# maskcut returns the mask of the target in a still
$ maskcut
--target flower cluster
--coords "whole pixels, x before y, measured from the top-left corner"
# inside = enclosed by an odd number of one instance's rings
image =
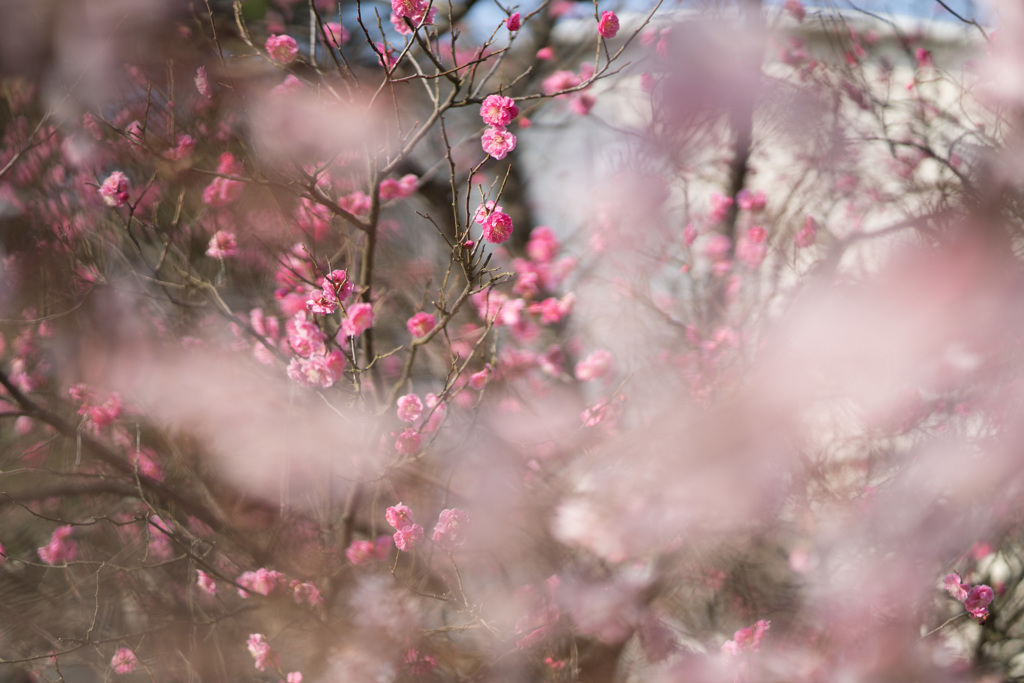
[[[411,509],[399,502],[396,506],[389,507],[386,511],[386,520],[396,531],[393,536],[395,546],[401,551],[409,552],[415,548],[422,540],[424,536],[424,529],[414,521]]]
[[[481,142],[483,149],[492,157],[498,160],[504,159],[507,154],[515,149],[517,142],[517,137],[506,128],[518,114],[519,110],[512,98],[495,94],[485,98],[482,104],[480,112],[481,117],[488,126],[482,137]]]
[[[983,584],[971,586],[965,583],[957,573],[949,573],[944,578],[944,587],[952,597],[963,603],[968,613],[980,623],[984,622],[989,614],[988,608],[994,598],[994,592],[992,588]]]

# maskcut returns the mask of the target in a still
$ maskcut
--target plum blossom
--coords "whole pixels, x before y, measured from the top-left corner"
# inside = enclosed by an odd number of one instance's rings
[[[197,570],[197,585],[201,590],[210,595],[217,595],[217,586],[213,578],[211,577],[205,572],[201,570]]]
[[[397,415],[399,420],[408,423],[413,423],[419,420],[422,415],[423,409],[423,405],[421,399],[415,394],[407,394],[397,399]]]
[[[469,515],[463,510],[454,508],[444,510],[440,513],[438,521],[433,531],[432,540],[448,550],[452,550],[466,541],[465,530],[470,521]]]
[[[371,303],[361,302],[349,306],[347,310],[347,316],[342,323],[342,331],[344,336],[349,337],[358,337],[372,326],[374,317]]]
[[[138,667],[138,660],[136,655],[131,649],[125,648],[119,648],[111,660],[110,665],[118,675],[126,675],[131,673]]]
[[[608,39],[614,38],[619,31],[620,25],[617,15],[612,11],[604,11],[601,15],[598,25],[598,32],[603,38]]]
[[[308,358],[316,354],[323,354],[325,350],[326,335],[313,321],[308,319],[306,311],[302,310],[297,313],[286,324],[286,333],[289,345],[298,356]]]
[[[296,604],[306,603],[315,607],[324,605],[323,599],[317,587],[312,582],[300,582],[297,580],[293,580],[290,586],[292,590],[294,600]]]
[[[436,324],[436,318],[433,314],[429,314],[425,312],[419,312],[410,318],[407,322],[407,328],[410,334],[415,338],[421,338],[425,336],[433,330]]]
[[[489,242],[493,244],[499,244],[504,242],[510,238],[514,228],[511,218],[502,211],[495,210],[487,216],[482,226],[483,237]]]
[[[330,353],[313,355],[307,358],[294,358],[290,361],[287,371],[289,378],[305,386],[327,388],[334,385],[342,376],[345,366],[345,357],[339,349],[332,349]]]
[[[213,258],[221,259],[233,256],[238,253],[238,248],[235,234],[229,231],[222,230],[215,233],[212,237],[209,243],[205,254]]]
[[[235,581],[242,587],[237,591],[240,597],[247,598],[252,593],[267,596],[285,587],[287,583],[286,578],[281,572],[264,568],[260,568],[254,572],[250,571],[245,572]]]
[[[797,233],[794,238],[794,244],[800,248],[806,248],[816,243],[818,226],[815,220],[812,216],[808,216],[803,227]]]
[[[732,655],[737,655],[743,651],[749,651],[756,652],[759,650],[761,641],[770,627],[770,621],[761,619],[757,621],[754,625],[737,630],[734,634],[733,638],[725,643],[721,648],[722,652]]]
[[[345,551],[346,557],[353,565],[359,565],[368,563],[376,559],[382,561],[388,558],[393,540],[391,536],[387,535],[383,535],[378,538],[377,543],[367,540],[354,540]]]
[[[421,444],[421,436],[416,430],[410,427],[405,430],[398,435],[395,442],[395,447],[398,453],[405,455],[412,455],[419,451]]]
[[[542,83],[542,88],[545,94],[551,95],[565,90],[569,90],[580,85],[581,81],[578,75],[570,71],[564,70],[560,70],[545,78]]]
[[[424,529],[414,521],[411,509],[400,502],[396,506],[389,507],[386,511],[386,520],[396,531],[393,537],[396,547],[401,551],[410,552],[424,537]]]
[[[513,151],[516,148],[517,140],[516,136],[503,127],[497,127],[491,126],[483,134],[481,140],[481,144],[484,151],[496,160],[504,159],[508,153]]]
[[[338,47],[342,46],[348,41],[350,36],[348,30],[341,24],[337,22],[329,22],[324,25],[324,29],[331,45]]]
[[[994,593],[992,588],[986,585],[975,585],[970,590],[963,604],[972,617],[978,619],[979,623],[984,621],[989,614],[988,607],[994,599]]]
[[[279,655],[271,649],[271,647],[262,634],[250,634],[247,643],[247,647],[254,660],[255,668],[263,672],[268,665],[272,667],[278,667]]]
[[[740,241],[737,247],[737,258],[745,263],[751,268],[757,268],[764,260],[767,254],[766,233],[765,229],[759,226],[752,226]]]
[[[800,0],[786,0],[784,6],[785,10],[799,22],[803,21],[806,15],[806,11]]]
[[[737,203],[741,210],[752,212],[758,212],[763,210],[766,206],[767,200],[764,190],[759,190],[753,193],[746,189],[742,189],[737,196]]]
[[[291,672],[287,674],[285,683],[303,683],[303,676],[301,672]]]
[[[126,205],[130,198],[130,187],[128,179],[122,171],[114,171],[111,175],[107,177],[99,188],[99,192],[102,197],[105,204],[112,207],[121,207]]]
[[[526,252],[530,259],[538,263],[549,263],[553,261],[560,247],[559,242],[553,230],[547,226],[537,226],[530,233],[530,238],[526,246]]]
[[[311,313],[323,315],[329,315],[336,311],[338,307],[337,299],[331,289],[315,289],[310,292],[310,297],[306,302],[306,307]]]
[[[69,538],[74,528],[70,525],[63,525],[54,531],[48,544],[37,550],[40,558],[45,564],[56,565],[67,563],[76,559],[78,552],[77,542]]]
[[[485,98],[481,107],[480,114],[484,122],[490,126],[499,127],[505,127],[518,115],[519,109],[515,104],[512,98],[494,94]]]
[[[381,181],[380,186],[380,199],[384,201],[409,197],[416,191],[419,178],[413,174],[407,174],[400,179],[388,178]]]
[[[575,370],[575,375],[578,381],[588,381],[605,376],[611,368],[612,355],[608,350],[600,349],[593,352],[588,356],[577,364]]]
[[[513,32],[520,30],[521,26],[521,16],[519,12],[515,12],[508,17],[506,21],[506,27],[508,31]]]
[[[710,197],[711,209],[709,216],[710,222],[719,222],[725,219],[734,202],[733,198],[725,196],[719,193],[712,193]]]
[[[197,70],[194,80],[195,85],[198,92],[203,98],[208,99],[212,98],[212,89],[210,88],[206,68],[201,65]]]
[[[271,35],[266,40],[265,47],[271,59],[280,64],[285,65],[290,63],[295,60],[298,52],[297,42],[291,36],[285,35]]]

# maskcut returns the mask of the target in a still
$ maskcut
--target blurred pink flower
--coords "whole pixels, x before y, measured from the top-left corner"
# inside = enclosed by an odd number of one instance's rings
[[[116,171],[107,177],[99,188],[99,192],[102,197],[105,204],[112,207],[121,207],[127,204],[130,198],[130,188],[128,179],[122,171]]]
[[[124,675],[132,673],[138,667],[138,660],[134,652],[127,648],[121,648],[115,654],[111,660],[110,665],[118,675]]]
[[[986,585],[975,585],[970,590],[964,601],[964,606],[970,614],[981,622],[985,620],[989,614],[988,607],[994,599],[994,593],[992,588]]]
[[[455,508],[442,510],[438,521],[433,531],[432,540],[446,549],[451,550],[463,544],[466,540],[465,529],[469,524],[470,520],[468,513],[460,509]]]
[[[429,314],[425,312],[419,312],[410,318],[407,322],[407,328],[412,337],[419,338],[426,336],[436,326],[436,318],[433,314]]]
[[[415,394],[407,394],[397,399],[397,415],[399,420],[408,423],[413,423],[419,420],[422,415],[423,409],[423,405],[421,399]]]
[[[238,253],[238,248],[236,239],[233,232],[221,230],[213,234],[205,254],[213,258],[221,259],[233,256]]]
[[[358,337],[373,325],[374,316],[371,303],[361,302],[349,306],[347,310],[347,316],[342,323],[342,331],[345,337]]]
[[[199,588],[209,595],[217,595],[217,587],[213,578],[201,570],[197,570],[197,584]]]
[[[272,650],[262,634],[250,634],[247,643],[247,647],[254,660],[255,668],[263,672],[267,666],[276,667],[279,660],[278,654]]]
[[[63,525],[54,531],[48,544],[38,549],[39,558],[45,563],[51,565],[63,564],[72,561],[77,557],[78,549],[77,543],[69,538],[74,528],[70,525]]]

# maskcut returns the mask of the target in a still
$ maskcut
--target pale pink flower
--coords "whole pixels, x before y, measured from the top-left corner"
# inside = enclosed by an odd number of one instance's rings
[[[310,297],[306,302],[306,307],[311,313],[325,315],[329,315],[336,311],[338,307],[337,299],[334,293],[329,289],[315,289],[310,292]]]
[[[419,524],[413,524],[395,532],[393,537],[396,548],[401,551],[410,552],[421,542],[424,536],[424,530]]]
[[[227,178],[219,177],[213,180],[204,190],[203,197],[203,201],[208,205],[215,207],[221,207],[229,205],[239,198],[244,188],[243,182]]]
[[[505,127],[518,115],[519,109],[515,104],[512,98],[494,94],[485,98],[480,109],[480,113],[481,117],[486,124],[496,127]]]
[[[268,665],[274,668],[279,660],[278,654],[272,650],[262,634],[251,634],[248,639],[247,643],[247,647],[254,660],[256,670],[264,671]]]
[[[531,231],[529,240],[526,246],[526,252],[530,259],[538,263],[548,263],[552,261],[556,255],[560,247],[558,240],[553,230],[547,226],[537,226]]]
[[[280,64],[285,65],[290,63],[295,60],[298,52],[297,42],[290,36],[286,35],[271,35],[266,40],[265,47],[271,59]]]
[[[396,529],[401,529],[413,525],[415,522],[411,508],[400,502],[386,509],[385,518],[389,525]]]
[[[436,318],[433,314],[429,314],[425,312],[419,312],[410,318],[407,322],[407,328],[410,334],[415,338],[421,338],[425,336],[433,330],[436,324]]]
[[[301,672],[291,672],[287,674],[285,683],[303,683],[303,676]]]
[[[613,11],[604,11],[602,14],[598,23],[598,32],[603,38],[608,39],[614,38],[618,32],[620,27],[619,19]]]
[[[235,235],[229,231],[222,230],[215,233],[212,237],[209,243],[205,254],[213,258],[221,259],[233,256],[238,253],[238,247]]]
[[[330,290],[334,292],[340,300],[345,300],[352,294],[355,288],[354,284],[349,280],[345,270],[335,270],[320,280],[320,287],[325,290]]]
[[[122,171],[114,171],[111,175],[107,177],[99,188],[99,192],[102,197],[105,204],[112,207],[121,207],[127,204],[130,198],[130,187],[128,179]]]
[[[592,94],[586,93],[579,93],[569,101],[569,109],[575,114],[582,116],[587,115],[596,103],[596,99]]]
[[[191,136],[187,134],[181,134],[178,138],[176,147],[167,154],[171,160],[178,161],[191,157],[197,145],[197,141]]]
[[[353,540],[345,552],[346,558],[354,565],[360,565],[368,563],[376,558],[376,547],[373,542],[366,540]]]
[[[503,127],[489,127],[483,134],[481,140],[481,145],[484,151],[496,160],[504,159],[507,154],[516,148],[517,140],[515,135]]]
[[[426,11],[428,4],[425,0],[392,0],[391,3],[393,13],[399,17],[407,17],[411,19],[415,16]]]
[[[933,65],[932,53],[928,50],[922,47],[918,47],[915,51],[915,59],[919,67],[928,67]]]
[[[786,0],[784,6],[785,10],[799,22],[801,22],[805,19],[806,12],[804,7],[800,0]]]
[[[753,193],[746,189],[742,189],[737,196],[737,203],[740,208],[745,211],[756,212],[761,211],[765,208],[767,200],[764,190],[759,190]]]
[[[554,58],[554,53],[553,48],[546,46],[539,49],[536,53],[536,58],[541,61],[548,61]]]
[[[242,587],[238,591],[239,596],[245,598],[249,597],[250,593],[254,593],[267,596],[283,588],[287,585],[286,577],[281,572],[264,568],[260,568],[254,572],[250,571],[245,572],[235,581]]]
[[[688,223],[683,232],[684,242],[687,247],[691,246],[696,239],[698,234],[696,226],[692,223]]]
[[[217,586],[213,578],[203,571],[201,570],[197,570],[197,585],[201,590],[210,595],[217,595]]]
[[[73,527],[65,524],[54,531],[48,544],[37,550],[40,558],[45,564],[56,565],[74,561],[77,556],[78,548],[76,541],[69,538],[73,531]]]
[[[543,80],[542,85],[542,89],[544,93],[550,95],[574,88],[580,85],[581,81],[578,75],[570,71],[560,69]]]
[[[418,183],[418,179],[416,175],[412,174],[408,174],[397,180],[392,178],[383,179],[380,184],[380,199],[383,201],[394,199],[401,199],[412,195],[416,191]]]
[[[212,96],[212,90],[209,84],[206,68],[201,66],[197,70],[194,80],[197,91],[204,98],[209,100]]]
[[[712,193],[710,197],[711,209],[709,217],[712,222],[719,222],[725,219],[734,202],[733,198],[725,196],[719,193]]]
[[[487,216],[482,226],[483,237],[489,242],[493,244],[499,244],[504,242],[509,239],[514,229],[512,221],[508,215],[501,211],[496,210]]]
[[[438,521],[433,531],[432,540],[446,549],[451,550],[463,544],[466,540],[465,529],[469,524],[470,520],[468,513],[460,509],[455,508],[442,510]]]
[[[307,358],[317,354],[324,354],[325,348],[326,334],[322,332],[314,321],[307,319],[306,311],[302,310],[286,323],[286,333],[289,345],[294,352],[301,357]]]
[[[126,675],[131,673],[138,667],[138,661],[137,657],[133,651],[127,648],[119,648],[111,660],[110,665],[118,675]]]
[[[731,247],[731,241],[728,236],[718,233],[709,236],[704,246],[704,255],[714,262],[720,262],[728,259]]]
[[[342,377],[346,362],[343,353],[335,348],[329,353],[322,355],[314,355],[307,358],[292,358],[286,371],[291,379],[305,386],[318,386],[324,389],[332,386]]]
[[[766,231],[761,226],[752,226],[740,241],[737,247],[737,258],[745,263],[751,268],[757,268],[763,261],[767,254]]]
[[[577,363],[575,370],[575,376],[578,381],[588,381],[605,376],[611,370],[612,355],[608,350],[600,349],[593,352],[584,359]]]
[[[956,573],[950,573],[944,577],[944,586],[948,593],[955,599],[962,602],[967,598],[969,590],[968,585],[962,581],[961,577]]]
[[[818,226],[815,220],[812,216],[808,216],[803,227],[797,233],[794,238],[794,242],[796,246],[802,248],[811,246],[816,242]]]
[[[732,640],[726,642],[721,649],[725,653],[733,655],[737,655],[742,651],[751,651],[755,652],[759,650],[761,641],[764,635],[770,628],[770,621],[766,620],[759,620],[752,626],[743,628],[736,631]]]
[[[349,39],[349,32],[343,25],[337,22],[329,22],[323,25],[330,44],[336,47],[344,45]]]
[[[515,12],[508,17],[506,21],[506,26],[508,31],[513,32],[520,30],[521,26],[521,16],[519,12]]]
[[[407,428],[396,437],[395,447],[398,453],[405,455],[412,455],[419,451],[421,444],[421,436],[414,428]]]
[[[499,212],[503,210],[502,206],[498,205],[493,201],[486,201],[478,206],[474,215],[474,221],[478,224],[483,224],[491,213],[497,211]]]
[[[468,382],[470,387],[476,390],[481,390],[487,383],[490,377],[491,372],[490,367],[485,367],[485,368],[471,375]]]
[[[424,432],[433,432],[439,427],[445,416],[447,408],[445,403],[439,399],[439,397],[432,393],[428,393],[425,399],[425,407],[430,416],[426,423],[420,428]]]
[[[342,323],[342,331],[345,337],[357,337],[361,335],[372,326],[374,317],[371,303],[361,302],[349,306],[347,310],[347,316]]]
[[[413,423],[419,420],[422,415],[423,409],[423,405],[421,399],[415,394],[407,394],[397,399],[397,415],[399,420],[408,423]]]

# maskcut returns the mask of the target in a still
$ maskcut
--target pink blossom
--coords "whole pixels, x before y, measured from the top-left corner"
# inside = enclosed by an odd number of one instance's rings
[[[201,590],[210,595],[217,595],[217,586],[213,578],[203,571],[201,570],[197,570],[197,585]]]
[[[802,22],[806,14],[803,4],[798,0],[786,0],[784,7],[787,12],[799,22]]]
[[[77,542],[69,538],[74,528],[70,525],[63,525],[54,531],[48,544],[37,550],[40,558],[45,564],[53,565],[64,564],[75,560],[78,552]]]
[[[345,552],[346,558],[354,565],[360,565],[365,564],[376,558],[376,547],[373,542],[366,540],[353,540]]]
[[[237,242],[235,236],[232,232],[221,230],[214,234],[209,243],[205,254],[213,258],[221,259],[236,255],[238,251]]]
[[[462,545],[466,541],[465,530],[470,521],[469,515],[463,510],[454,508],[444,510],[440,513],[438,521],[433,531],[432,540],[446,549],[451,550]]]
[[[587,115],[596,103],[596,99],[591,93],[578,93],[577,96],[572,98],[569,103],[569,109],[575,114],[582,116]]]
[[[505,127],[518,115],[519,111],[512,98],[494,94],[496,95],[490,95],[484,99],[480,111],[481,117],[486,124],[496,127]]]
[[[969,588],[967,584],[963,582],[960,576],[956,573],[950,573],[944,577],[944,587],[950,595],[958,601],[962,602],[968,597]]]
[[[327,388],[334,385],[342,376],[345,366],[345,357],[339,349],[333,349],[330,353],[319,355],[313,355],[307,358],[294,358],[290,361],[287,371],[289,378],[305,386]]]
[[[598,32],[603,38],[608,39],[614,38],[618,32],[620,27],[619,19],[613,11],[604,11],[601,15],[598,25]]]
[[[400,502],[395,505],[387,508],[385,514],[385,518],[389,525],[396,529],[401,529],[414,524],[415,522],[411,508]]]
[[[407,322],[407,328],[410,334],[415,338],[421,338],[425,336],[433,330],[436,324],[436,318],[433,314],[429,314],[425,312],[419,312],[410,318]]]
[[[468,382],[470,387],[476,390],[481,390],[489,380],[491,371],[489,366],[471,375]]]
[[[988,607],[994,599],[994,593],[992,588],[986,585],[975,585],[970,590],[964,601],[964,606],[970,614],[981,622],[985,620],[989,614]]]
[[[691,246],[696,239],[698,233],[696,227],[693,223],[690,223],[685,226],[683,234],[684,238],[684,242],[686,246]]]
[[[915,51],[915,59],[919,67],[927,67],[933,65],[932,53],[928,50],[922,47],[918,47]]]
[[[419,451],[421,444],[421,436],[414,428],[407,428],[396,437],[395,447],[398,453],[405,455],[412,455]]]
[[[516,148],[517,139],[515,135],[503,127],[489,127],[483,134],[481,140],[481,144],[484,151],[496,160],[504,159],[507,154]]]
[[[301,357],[307,358],[317,354],[322,354],[326,351],[324,344],[326,336],[315,323],[307,318],[307,314],[304,310],[297,313],[286,325],[286,333],[289,345],[294,352]]]
[[[138,661],[137,657],[133,651],[127,648],[119,648],[111,660],[110,665],[118,675],[124,675],[132,673],[138,667]]]
[[[766,256],[767,251],[766,236],[766,231],[761,226],[752,226],[740,241],[737,247],[737,258],[745,263],[752,268],[757,268],[763,261]]]
[[[428,4],[425,0],[391,0],[392,12],[399,17],[407,17],[411,19],[415,16],[425,12]]]
[[[446,405],[439,397],[432,393],[428,393],[425,399],[425,407],[430,416],[426,423],[421,428],[423,432],[433,432],[439,427],[446,414]]]
[[[203,201],[208,205],[215,207],[221,207],[226,206],[232,203],[240,197],[244,187],[242,182],[228,178],[218,177],[213,180],[204,190],[203,197]]]
[[[301,672],[291,672],[287,674],[285,683],[303,683],[303,676]]]
[[[797,233],[794,238],[794,242],[797,247],[803,248],[813,245],[816,241],[818,227],[816,221],[812,216],[808,216],[803,227]]]
[[[530,237],[526,247],[526,252],[530,259],[538,263],[548,263],[552,261],[557,253],[560,247],[558,240],[551,228],[547,226],[537,226],[530,233]]]
[[[721,648],[723,652],[733,655],[737,655],[743,651],[751,651],[755,652],[759,650],[761,641],[764,635],[770,628],[770,621],[766,620],[759,620],[752,626],[743,628],[736,631],[732,640],[726,642]]]
[[[541,61],[548,61],[554,58],[554,53],[553,48],[546,46],[539,49],[536,53],[536,58]]]
[[[715,262],[720,262],[728,259],[731,246],[731,240],[724,234],[716,233],[709,236],[704,246],[704,254],[711,260]]]
[[[405,658],[405,662],[408,666],[411,673],[415,676],[425,676],[435,669],[438,663],[436,658],[430,655],[423,654],[411,647],[406,653]]]
[[[358,337],[372,326],[374,317],[371,303],[361,302],[349,306],[347,310],[347,316],[342,323],[342,331],[344,335],[348,337]]]
[[[380,199],[383,201],[405,198],[412,195],[416,191],[418,183],[418,179],[416,175],[412,174],[407,174],[398,180],[391,178],[384,179],[380,184]]]
[[[323,315],[329,315],[336,311],[338,307],[337,298],[331,289],[315,289],[310,292],[310,297],[306,302],[306,307],[311,313]]]
[[[397,399],[397,415],[399,420],[408,423],[413,423],[419,420],[422,414],[423,408],[422,400],[415,394],[407,394]]]
[[[267,596],[283,588],[288,584],[286,578],[281,572],[264,568],[260,568],[254,572],[250,571],[245,572],[235,581],[242,587],[237,591],[240,597],[247,598],[252,593]]]
[[[349,39],[349,32],[344,26],[337,22],[329,22],[323,25],[330,44],[336,47],[344,45]]]
[[[734,202],[733,198],[724,196],[719,193],[712,193],[710,197],[711,207],[709,218],[712,222],[719,222],[725,219],[730,208]]]
[[[478,224],[483,224],[491,213],[497,211],[501,212],[504,208],[493,201],[486,201],[478,206],[474,215],[474,221]]]
[[[114,171],[111,175],[107,177],[99,188],[99,192],[102,197],[105,204],[112,207],[121,207],[127,204],[130,198],[130,189],[129,182],[125,174],[119,171]]]
[[[765,208],[767,199],[763,189],[753,193],[746,189],[742,189],[737,196],[737,202],[739,207],[745,211],[756,212],[761,211]]]
[[[413,524],[395,532],[393,537],[396,548],[401,551],[410,552],[421,542],[424,536],[424,530],[419,524]]]
[[[265,47],[271,59],[280,64],[285,65],[290,63],[295,60],[298,52],[297,42],[290,36],[286,35],[271,35],[266,40]]]
[[[268,665],[274,668],[278,665],[279,657],[277,653],[273,651],[262,634],[251,634],[248,639],[247,643],[247,647],[254,660],[256,669],[263,671]]]
[[[349,280],[345,270],[335,270],[320,280],[320,287],[325,290],[331,290],[336,294],[338,299],[343,300],[347,299],[353,292],[355,288],[354,284]]]
[[[542,83],[542,89],[544,93],[550,95],[574,88],[580,85],[580,78],[573,72],[565,70],[560,70],[545,78]]]
[[[593,352],[588,356],[576,365],[575,372],[576,379],[580,381],[588,381],[605,376],[611,370],[612,355],[608,350],[600,349]]]
[[[499,244],[505,242],[511,235],[513,231],[513,226],[511,218],[505,213],[496,210],[487,216],[482,226],[483,237],[489,242],[493,244]]]
[[[197,70],[194,80],[195,85],[198,92],[203,98],[208,99],[212,98],[212,90],[209,83],[205,67],[200,66]]]
[[[315,607],[324,605],[323,599],[318,589],[313,583],[307,582],[300,582],[296,580],[291,582],[294,602],[298,604],[306,603]]]
[[[508,31],[513,32],[520,30],[521,26],[521,16],[519,12],[515,12],[508,17],[506,21],[506,26]]]

